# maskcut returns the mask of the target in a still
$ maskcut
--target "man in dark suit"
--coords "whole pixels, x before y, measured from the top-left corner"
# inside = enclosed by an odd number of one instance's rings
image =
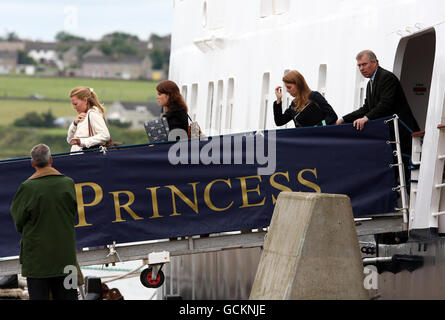
[[[370,79],[367,85],[366,94],[366,98],[363,106],[357,110],[346,115],[336,121],[336,124],[347,123],[352,123],[357,130],[363,130],[367,121],[389,116],[396,114],[411,130],[416,131],[420,130],[416,120],[413,115],[400,83],[396,76],[392,73],[380,67],[375,54],[369,50],[363,50],[356,57],[358,67],[363,76]],[[411,148],[412,140],[410,132],[402,126],[399,126],[402,153],[411,156]],[[405,169],[406,169],[408,162],[406,157],[404,157]],[[394,139],[393,130],[391,130],[391,138]]]

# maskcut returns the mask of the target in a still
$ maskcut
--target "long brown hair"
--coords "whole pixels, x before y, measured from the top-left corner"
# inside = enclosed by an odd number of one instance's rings
[[[296,70],[290,70],[281,80],[285,83],[295,84],[297,89],[297,95],[293,101],[296,105],[296,108],[299,109],[303,108],[306,104],[310,102],[309,96],[311,92],[311,90],[308,86],[306,82],[304,77]]]
[[[85,98],[87,99],[87,104],[89,110],[95,106],[96,106],[102,114],[105,120],[105,109],[101,104],[99,101],[97,96],[93,89],[85,86],[80,86],[71,90],[69,94],[70,98],[74,96],[82,100]]]
[[[168,80],[166,80],[161,82],[157,85],[156,90],[161,94],[166,94],[168,97],[168,99],[166,107],[167,108],[166,113],[169,109],[174,106],[178,107],[182,109],[187,113],[188,109],[186,104],[181,94],[180,93],[179,89],[175,82]]]

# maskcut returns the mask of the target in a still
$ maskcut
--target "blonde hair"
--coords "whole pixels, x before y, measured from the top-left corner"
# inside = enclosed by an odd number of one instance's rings
[[[297,89],[297,94],[294,100],[297,109],[299,109],[303,108],[306,104],[310,102],[309,97],[310,92],[311,94],[311,90],[308,86],[303,76],[296,70],[290,70],[282,79],[283,83],[295,84]]]
[[[105,120],[105,109],[100,103],[96,94],[93,89],[85,86],[80,86],[71,90],[69,94],[70,98],[75,96],[79,99],[83,100],[85,97],[87,100],[87,104],[89,110],[95,106],[96,106],[102,114]]]

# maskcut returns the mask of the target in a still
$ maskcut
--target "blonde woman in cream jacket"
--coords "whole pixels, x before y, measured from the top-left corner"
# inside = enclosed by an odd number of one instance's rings
[[[78,115],[68,129],[67,142],[72,145],[71,152],[97,148],[106,144],[111,139],[105,118],[105,109],[99,102],[96,94],[92,88],[82,86],[75,88],[70,91],[70,97],[73,107],[78,113]]]

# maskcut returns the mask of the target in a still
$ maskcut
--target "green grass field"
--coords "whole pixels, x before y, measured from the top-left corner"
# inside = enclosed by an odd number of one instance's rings
[[[0,159],[8,159],[24,157],[29,157],[31,148],[40,143],[45,143],[50,147],[53,154],[60,153],[69,152],[71,147],[66,141],[67,133],[67,129],[49,128],[21,128],[10,126],[0,126]],[[126,145],[149,143],[144,130],[133,130],[123,129],[112,126],[109,127],[113,141],[118,141]]]
[[[38,143],[44,143],[50,146],[53,153],[69,152],[70,146],[66,141],[67,129],[31,128],[20,128],[12,126],[15,120],[22,117],[27,113],[34,111],[40,114],[51,110],[54,117],[76,117],[76,112],[72,107],[68,94],[71,89],[80,85],[85,85],[93,88],[98,94],[101,101],[113,101],[117,100],[128,101],[139,101],[154,100],[157,82],[147,81],[134,81],[66,78],[37,78],[18,76],[0,76],[0,97],[13,97],[24,98],[24,100],[16,100],[0,99],[0,159],[7,159],[21,157],[28,157],[31,148]],[[148,142],[144,130],[134,130],[118,128],[111,126],[110,131],[113,141],[118,141],[128,145],[144,143]],[[32,100],[26,100],[32,94],[40,94],[49,99],[60,99],[67,102]],[[109,107],[112,103],[105,103],[105,108]]]
[[[14,97],[27,98],[33,94],[39,94],[48,99],[66,99],[69,103],[69,93],[72,88],[79,86],[86,86],[94,88],[99,97],[100,101],[113,101],[117,100],[126,101],[155,101],[156,91],[156,86],[159,82],[149,81],[113,80],[97,79],[71,78],[46,78],[15,76],[0,76],[0,97]]]
[[[68,99],[66,103],[60,102],[52,102],[33,100],[0,100],[0,125],[12,125],[15,119],[23,117],[27,113],[35,111],[40,114],[49,110],[51,110],[54,117],[76,117],[76,111],[72,107],[71,103]]]

